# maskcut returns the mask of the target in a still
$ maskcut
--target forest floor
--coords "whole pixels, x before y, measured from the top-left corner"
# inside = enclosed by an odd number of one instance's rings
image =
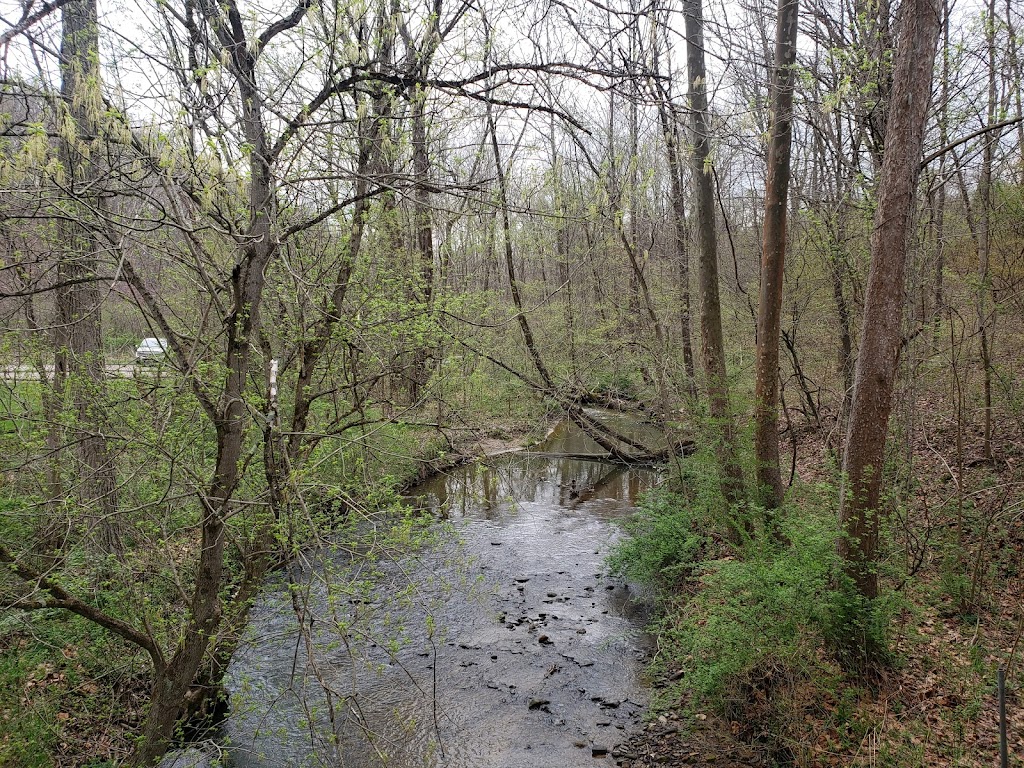
[[[910,441],[895,460],[901,467],[890,518],[893,528],[892,574],[887,585],[899,603],[890,628],[891,664],[867,684],[848,676],[829,681],[788,678],[773,690],[782,700],[740,702],[734,718],[696,709],[685,701],[652,716],[644,731],[613,756],[620,768],[653,768],[657,766],[759,766],[924,768],[928,766],[978,767],[999,765],[999,712],[996,681],[998,667],[1006,668],[1009,766],[1024,766],[1024,709],[1021,694],[1024,617],[1024,430],[1010,415],[995,419],[994,460],[983,459],[981,428],[948,417],[957,410],[927,397],[918,399],[904,423]],[[797,430],[795,474],[803,482],[831,482],[829,442],[835,448],[836,436],[813,425]],[[793,442],[787,434],[780,443],[784,463],[791,454]]]

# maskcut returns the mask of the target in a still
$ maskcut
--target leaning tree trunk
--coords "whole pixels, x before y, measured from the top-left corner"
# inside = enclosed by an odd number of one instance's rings
[[[233,509],[233,498],[241,479],[244,447],[249,418],[245,400],[251,353],[251,341],[258,326],[267,266],[278,250],[277,239],[273,230],[275,190],[270,165],[271,150],[263,118],[263,99],[256,87],[256,59],[252,56],[240,27],[226,27],[216,20],[223,9],[208,4],[204,9],[226,50],[231,52],[231,66],[238,79],[243,136],[252,148],[249,161],[248,226],[230,278],[231,310],[224,320],[226,342],[225,379],[215,413],[217,452],[213,477],[200,506],[200,539],[189,619],[165,665],[155,668],[149,710],[130,763],[135,766],[155,765],[169,745],[179,717],[185,710],[201,664],[211,651],[225,612],[221,596],[225,578],[226,523]],[[238,18],[238,9],[232,0],[223,7],[231,18]]]
[[[845,570],[857,595],[865,601],[865,610],[878,594],[877,554],[879,537],[880,499],[887,428],[892,406],[892,395],[899,362],[907,245],[918,177],[936,48],[942,17],[940,0],[906,0],[902,10],[901,31],[894,69],[892,103],[900,106],[889,113],[871,242],[871,263],[866,294],[862,338],[856,366],[853,397],[843,465],[844,481],[840,505],[841,538],[838,546]],[[844,645],[860,663],[873,663],[880,649],[862,623],[868,615],[853,616],[845,630]]]
[[[782,505],[784,490],[781,475],[778,441],[779,345],[786,245],[787,207],[792,135],[792,108],[799,0],[779,0],[775,56],[772,80],[770,139],[767,168],[762,254],[762,263],[755,370],[755,450],[758,490],[766,509],[775,509]]]

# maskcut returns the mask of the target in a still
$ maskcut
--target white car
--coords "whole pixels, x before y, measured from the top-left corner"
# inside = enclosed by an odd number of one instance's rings
[[[167,349],[167,341],[163,338],[144,338],[135,351],[135,362],[140,364],[151,361],[160,361],[165,357]]]

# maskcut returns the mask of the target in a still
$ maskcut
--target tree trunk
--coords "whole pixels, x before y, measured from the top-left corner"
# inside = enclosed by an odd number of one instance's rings
[[[578,357],[576,343],[576,324],[573,287],[574,277],[570,269],[572,259],[569,246],[566,218],[565,196],[563,190],[562,167],[556,141],[555,123],[553,116],[549,128],[549,145],[552,161],[551,171],[553,180],[555,219],[555,247],[559,285],[558,289],[562,295],[562,312],[565,325],[570,377],[575,383],[579,377]]]
[[[661,126],[666,150],[672,202],[675,260],[678,270],[678,278],[680,285],[680,298],[679,315],[682,353],[686,379],[686,387],[687,395],[692,398],[696,396],[695,373],[691,334],[691,307],[689,261],[689,250],[687,245],[685,196],[680,162],[675,119],[670,110],[670,105],[662,101],[658,107]]]
[[[496,127],[490,105],[487,107],[487,127],[490,134],[491,146],[495,164],[495,171],[498,188],[500,214],[504,245],[504,259],[511,295],[516,313],[515,317],[520,329],[529,357],[542,382],[544,387],[554,391],[555,387],[550,374],[539,353],[530,324],[525,312],[521,296],[519,280],[516,275],[512,239],[512,232],[508,201],[506,176],[496,133]]]
[[[434,272],[434,248],[432,219],[430,207],[429,177],[430,163],[427,141],[426,118],[426,92],[418,85],[412,92],[412,154],[415,183],[413,208],[414,214],[415,248],[417,256],[417,267],[411,277],[414,286],[413,297],[417,313],[423,311],[425,319],[430,317],[433,294]],[[431,352],[424,342],[417,342],[413,352],[412,369],[409,376],[410,403],[418,402],[431,374]]]
[[[992,185],[995,148],[1000,139],[1001,131],[997,130],[985,136],[981,169],[978,184],[978,192],[980,209],[978,243],[978,258],[977,317],[980,345],[980,357],[982,366],[984,406],[983,413],[983,457],[989,460],[993,459],[992,439],[992,389],[993,367],[991,351],[992,322],[990,260],[992,245]],[[986,25],[988,70],[988,84],[986,125],[991,126],[997,122],[998,101],[996,83],[995,0],[989,0]]]
[[[772,81],[770,139],[767,167],[760,290],[755,368],[755,456],[759,497],[767,510],[781,507],[784,495],[778,445],[778,393],[779,342],[787,233],[787,205],[791,153],[793,88],[799,0],[780,0],[779,6]]]
[[[941,322],[944,306],[944,274],[946,250],[945,239],[945,215],[947,198],[946,187],[946,156],[944,153],[939,162],[938,181],[932,216],[934,239],[934,256],[932,294],[932,348],[937,349],[940,342]],[[950,75],[949,0],[943,0],[943,15],[941,52],[942,66],[940,77],[941,87],[939,98],[937,119],[939,130],[939,144],[946,147],[949,143],[949,81]]]
[[[55,387],[69,391],[76,424],[69,438],[75,443],[78,462],[76,473],[82,507],[88,510],[89,537],[100,552],[113,553],[122,549],[115,516],[118,509],[114,461],[105,436],[105,371],[102,347],[102,322],[98,267],[99,242],[87,223],[101,206],[99,187],[101,179],[100,118],[97,6],[95,0],[74,0],[63,8],[61,46],[61,112],[66,109],[71,121],[60,143],[60,157],[74,214],[62,222],[64,246],[57,266]]]
[[[1024,98],[1021,93],[1024,88],[1024,69],[1021,62],[1019,37],[1014,23],[1013,14],[1015,0],[1006,0],[1005,6],[1006,10],[1005,21],[1009,46],[1008,55],[1011,83],[1010,87],[1015,108],[1015,115],[1024,115]],[[1018,155],[1016,172],[1017,184],[1024,186],[1024,121],[1016,123],[1017,139],[1017,151]]]
[[[853,387],[853,343],[851,329],[851,312],[844,288],[845,276],[848,270],[844,245],[845,235],[845,211],[838,211],[837,231],[830,255],[830,264],[833,298],[839,323],[839,346],[837,352],[837,371],[841,375],[843,391],[839,423],[843,424],[849,413]]]
[[[252,340],[258,325],[267,265],[279,249],[272,224],[276,215],[274,183],[269,163],[271,152],[262,115],[264,104],[256,85],[256,61],[245,39],[235,1],[229,0],[222,6],[209,3],[202,8],[225,50],[230,53],[231,68],[237,78],[241,110],[241,126],[244,138],[249,145],[248,220],[246,235],[241,241],[230,277],[231,309],[224,322],[226,340],[225,361],[226,378],[216,407],[215,421],[217,450],[213,479],[201,503],[197,565],[188,621],[180,636],[173,654],[164,666],[155,669],[149,710],[135,751],[130,758],[131,765],[146,766],[155,764],[167,749],[188,694],[203,661],[212,646],[223,617],[221,599],[224,577],[225,525],[233,506],[232,500],[241,476],[242,457],[249,418],[245,400]],[[224,24],[221,14],[226,13],[232,25]]]
[[[689,90],[688,94],[693,147],[691,161],[696,189],[697,227],[699,245],[698,284],[700,294],[701,348],[711,418],[719,434],[716,448],[720,467],[722,492],[728,504],[737,504],[745,495],[742,471],[737,459],[736,435],[729,400],[729,390],[726,370],[719,290],[718,261],[713,182],[710,154],[710,134],[704,53],[702,0],[684,0],[685,31]]]
[[[869,602],[878,595],[877,557],[881,490],[886,435],[899,359],[908,233],[915,198],[936,47],[941,23],[941,3],[937,0],[907,0],[902,8],[901,31],[894,69],[892,103],[900,107],[889,112],[871,241],[872,256],[865,301],[865,313],[843,464],[844,480],[839,512],[843,534],[838,544],[845,571],[856,593]],[[873,662],[879,649],[870,636],[854,625],[847,627],[845,642],[861,662]]]

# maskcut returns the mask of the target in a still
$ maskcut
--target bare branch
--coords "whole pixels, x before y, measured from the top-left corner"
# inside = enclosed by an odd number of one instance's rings
[[[291,14],[274,22],[257,38],[256,49],[255,53],[258,56],[272,40],[277,35],[294,27],[299,24],[310,8],[313,4],[313,0],[300,0]]]
[[[72,0],[55,0],[51,2],[44,1],[40,9],[34,13],[25,16],[16,24],[6,32],[0,35],[0,46],[6,46],[17,36],[23,33],[41,20],[68,3]]]
[[[1019,115],[982,128],[956,140],[933,152],[925,157],[920,164],[920,168],[923,169],[929,165],[934,160],[964,144],[987,133],[998,130],[1024,122],[1024,116]]]
[[[51,578],[21,561],[1,543],[0,545],[0,563],[8,566],[11,572],[27,584],[33,584],[49,596],[41,600],[17,602],[11,607],[32,610],[51,608],[67,610],[107,629],[122,638],[146,651],[150,656],[156,669],[162,669],[165,664],[162,650],[152,636],[116,617],[112,616],[74,596]]]

